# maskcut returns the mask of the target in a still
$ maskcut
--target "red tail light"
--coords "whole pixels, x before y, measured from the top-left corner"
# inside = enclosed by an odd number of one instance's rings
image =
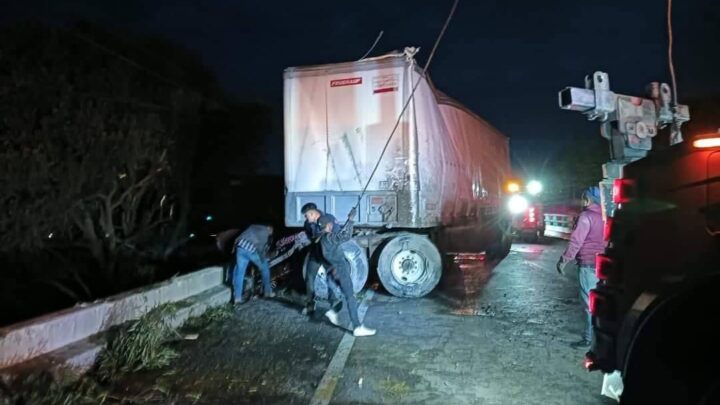
[[[596,290],[595,291],[594,289],[589,292],[588,303],[589,310],[592,315],[597,315],[598,305],[600,299]]]
[[[601,292],[597,289],[593,289],[589,292],[588,303],[588,309],[593,316],[605,320],[613,320],[615,317],[615,311],[612,305],[615,302],[613,296],[606,291]]]
[[[596,275],[599,280],[617,280],[619,276],[619,269],[615,260],[612,258],[604,254],[597,254],[595,262],[595,269]]]
[[[613,188],[612,192],[613,196],[613,202],[616,204],[622,204],[631,201],[634,189],[635,183],[632,179],[615,179],[613,183]]]
[[[528,211],[528,218],[529,222],[536,222],[535,209],[534,207],[530,207]]]
[[[608,217],[605,222],[603,230],[603,238],[606,242],[610,240],[611,233],[613,222],[613,218],[609,217]]]
[[[584,362],[584,366],[586,370],[591,371],[597,369],[596,365],[595,364],[595,360],[592,355],[591,356],[589,352],[585,357]]]

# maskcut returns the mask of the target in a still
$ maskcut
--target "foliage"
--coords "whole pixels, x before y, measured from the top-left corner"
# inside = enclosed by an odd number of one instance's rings
[[[164,40],[110,32],[84,23],[69,29],[55,29],[33,24],[0,29],[0,190],[0,286],[15,285],[14,291],[29,288],[37,294],[39,286],[59,292],[65,300],[89,300],[141,284],[139,268],[148,276],[146,264],[164,261],[185,242],[193,194],[205,191],[206,184],[226,185],[227,162],[252,165],[250,157],[264,134],[267,111],[256,105],[238,104],[225,95],[197,56]],[[9,294],[2,288],[3,300],[19,301]]]
[[[188,104],[198,107],[198,101],[151,79],[145,73],[127,68],[122,60],[95,52],[87,52],[71,33],[40,28],[11,30],[4,35],[2,62],[0,97],[3,113],[0,131],[3,193],[0,205],[6,214],[0,224],[2,250],[34,250],[51,244],[53,238],[73,241],[88,249],[102,266],[111,266],[120,248],[136,249],[144,236],[173,219],[175,194],[169,186],[172,166],[168,158],[174,147],[172,115]]]
[[[173,349],[167,346],[168,341],[175,336],[174,330],[168,325],[167,320],[176,309],[173,304],[167,304],[154,309],[138,320],[133,322],[110,340],[106,348],[99,357],[96,374],[102,382],[115,379],[120,375],[138,371],[158,369],[166,366],[178,355]]]
[[[548,169],[546,180],[544,196],[546,201],[565,203],[579,198],[583,190],[599,183],[602,178],[602,165],[609,160],[609,146],[607,141],[598,134],[585,134],[572,138],[559,150],[556,157],[552,159],[553,163]]]
[[[227,305],[220,305],[209,309],[200,316],[189,318],[183,326],[183,328],[192,329],[199,329],[216,322],[222,321],[233,315],[233,306],[229,304]]]
[[[0,405],[98,405],[106,403],[108,396],[108,392],[91,379],[84,378],[69,384],[58,383],[48,372],[40,372],[29,375],[21,381],[17,382],[13,389],[6,388],[0,392]]]
[[[35,372],[13,383],[11,388],[0,383],[0,405],[22,405],[26,404],[51,405],[83,405],[111,403],[142,403],[163,401],[170,398],[169,393],[159,385],[138,394],[122,390],[124,379],[134,372],[159,369],[168,366],[177,353],[167,345],[175,336],[175,332],[167,323],[177,309],[175,304],[166,304],[155,308],[138,320],[130,323],[118,331],[98,358],[94,370],[75,381],[59,381],[46,371]],[[207,319],[219,319],[226,316],[227,308],[213,309],[206,312]]]

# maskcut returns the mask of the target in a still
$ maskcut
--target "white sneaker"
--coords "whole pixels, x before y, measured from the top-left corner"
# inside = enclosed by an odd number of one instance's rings
[[[338,314],[337,312],[331,309],[326,312],[325,315],[332,324],[337,326],[339,325]]]
[[[353,330],[353,334],[355,337],[372,336],[376,334],[376,330],[374,329],[368,328],[363,325],[362,325],[358,327],[357,327]]]

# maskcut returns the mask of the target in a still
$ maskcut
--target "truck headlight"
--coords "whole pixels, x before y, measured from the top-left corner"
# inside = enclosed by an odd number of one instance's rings
[[[527,192],[531,195],[537,195],[541,193],[543,189],[542,185],[539,181],[533,180],[534,181],[530,181],[527,185]]]
[[[529,205],[528,200],[524,197],[520,195],[513,195],[508,202],[508,208],[511,214],[519,214],[523,212],[528,209]]]

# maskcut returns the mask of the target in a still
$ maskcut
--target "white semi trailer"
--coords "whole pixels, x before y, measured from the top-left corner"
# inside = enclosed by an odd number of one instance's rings
[[[341,219],[359,202],[355,239],[345,247],[357,291],[366,283],[370,262],[375,267],[383,287],[394,296],[419,297],[432,291],[441,278],[444,253],[486,251],[495,255],[507,254],[510,242],[505,233],[506,219],[502,205],[504,181],[510,176],[508,139],[483,119],[436,89],[422,74],[412,57],[413,51],[401,52],[354,62],[290,68],[284,71],[285,221],[287,226],[300,227],[304,222],[300,207],[309,202]],[[384,155],[382,151],[418,78],[420,82]],[[326,293],[324,281],[320,276],[316,282],[316,293],[321,296]],[[371,173],[379,160],[378,170],[371,179]],[[361,196],[366,183],[367,191]]]

